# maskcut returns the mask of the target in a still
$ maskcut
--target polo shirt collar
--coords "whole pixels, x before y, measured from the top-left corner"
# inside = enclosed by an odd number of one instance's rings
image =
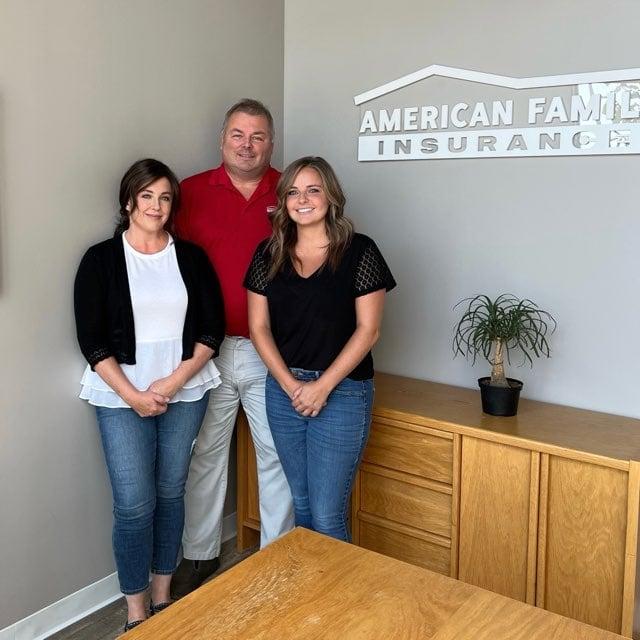
[[[279,177],[279,173],[270,166],[269,166],[266,171],[251,198],[252,200],[269,192],[275,185]],[[223,164],[212,170],[209,179],[209,184],[216,186],[221,186],[239,193],[233,184]]]

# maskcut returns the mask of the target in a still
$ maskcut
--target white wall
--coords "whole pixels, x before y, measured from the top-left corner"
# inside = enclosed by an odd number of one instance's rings
[[[560,327],[552,339],[553,358],[536,362],[533,369],[511,367],[510,375],[525,380],[524,396],[581,407],[640,417],[637,387],[640,377],[639,298],[640,164],[639,156],[453,160],[357,163],[356,146],[361,110],[352,103],[355,95],[434,63],[511,76],[535,76],[638,67],[636,24],[640,22],[640,5],[630,0],[613,2],[606,9],[597,0],[542,0],[538,2],[401,0],[393,3],[377,0],[345,2],[298,0],[285,3],[285,162],[310,153],[323,155],[335,166],[349,197],[348,209],[360,230],[376,238],[400,285],[389,297],[381,342],[375,353],[377,369],[411,376],[472,387],[488,366],[452,358],[451,341],[456,314],[451,309],[459,299],[479,293],[509,292],[532,299],[555,315]],[[474,98],[483,100],[488,91],[481,86],[438,78],[407,89],[407,95]],[[399,92],[394,98],[395,106],[413,106]]]
[[[111,496],[92,410],[77,398],[79,380],[84,364],[75,341],[72,313],[72,282],[81,254],[91,244],[113,233],[119,178],[132,161],[149,155],[164,160],[182,177],[207,168],[219,162],[217,134],[225,108],[239,98],[255,95],[272,107],[279,132],[282,128],[283,44],[283,1],[263,3],[246,0],[133,0],[64,0],[0,0],[0,354],[0,568],[0,629],[114,571],[111,548]]]

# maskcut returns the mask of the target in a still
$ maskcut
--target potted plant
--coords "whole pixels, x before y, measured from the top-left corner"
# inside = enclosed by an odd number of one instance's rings
[[[502,294],[492,301],[488,295],[479,295],[461,300],[454,308],[464,305],[464,312],[455,327],[453,342],[454,355],[460,354],[475,361],[480,354],[491,364],[491,376],[478,378],[481,394],[483,411],[491,415],[504,416],[516,415],[520,391],[523,385],[521,381],[506,377],[504,365],[505,355],[508,363],[512,362],[510,356],[513,351],[520,351],[523,357],[522,365],[527,361],[532,365],[533,357],[550,356],[550,349],[546,337],[556,329],[556,322],[550,313],[541,309],[529,299],[520,299],[510,294]]]

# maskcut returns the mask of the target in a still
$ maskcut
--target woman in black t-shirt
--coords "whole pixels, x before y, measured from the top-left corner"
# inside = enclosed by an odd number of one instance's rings
[[[273,217],[273,236],[258,246],[244,282],[248,290],[250,331],[253,342],[269,370],[266,387],[266,409],[275,444],[293,495],[296,524],[347,541],[346,512],[355,474],[368,437],[373,393],[373,365],[370,350],[379,337],[385,293],[396,284],[375,243],[365,235],[354,233],[351,221],[343,215],[345,197],[331,166],[321,157],[304,157],[287,166],[277,186],[278,206]]]

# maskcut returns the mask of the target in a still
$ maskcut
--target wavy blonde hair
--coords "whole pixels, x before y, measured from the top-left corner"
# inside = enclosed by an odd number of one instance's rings
[[[346,199],[338,179],[330,164],[323,157],[307,156],[294,161],[285,168],[276,187],[278,201],[276,209],[272,216],[272,234],[266,248],[271,258],[268,279],[273,279],[283,268],[288,258],[293,263],[299,263],[295,250],[297,239],[297,226],[290,218],[286,207],[287,195],[300,171],[306,168],[312,168],[319,174],[329,205],[325,220],[326,231],[329,239],[326,264],[335,272],[346,249],[349,245],[353,236],[354,228],[352,221],[343,214]]]

